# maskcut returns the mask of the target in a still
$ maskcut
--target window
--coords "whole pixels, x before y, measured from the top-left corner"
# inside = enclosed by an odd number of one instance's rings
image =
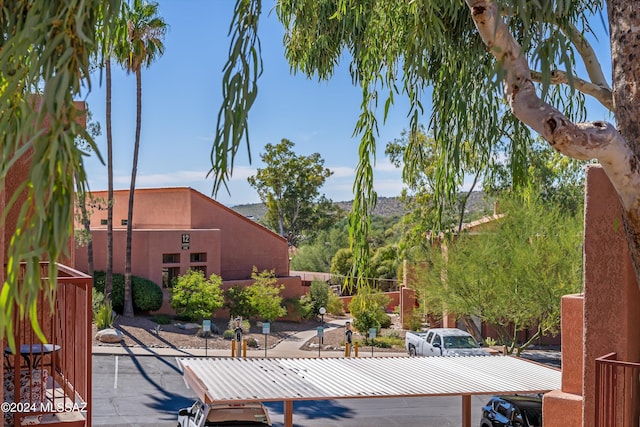
[[[432,344],[433,346],[440,345],[442,344],[440,335],[438,335],[436,334],[433,339],[433,343]]]
[[[102,225],[106,225],[108,224],[108,220],[106,219],[101,219],[100,224]]]
[[[194,263],[197,262],[206,262],[207,258],[206,253],[191,253],[190,256],[190,262]]]
[[[170,254],[164,254],[162,255],[162,259],[164,264],[173,263],[179,263],[180,261],[180,254],[178,253],[174,253]]]
[[[430,343],[434,334],[433,332],[429,332],[427,336],[426,341]]]
[[[179,267],[164,267],[162,270],[162,284],[163,288],[173,288],[173,281],[180,275],[180,271]]]
[[[128,220],[126,219],[122,219],[121,221],[121,225],[125,226],[128,225]]]
[[[506,402],[498,405],[497,410],[498,413],[506,418],[508,418],[508,410]]]

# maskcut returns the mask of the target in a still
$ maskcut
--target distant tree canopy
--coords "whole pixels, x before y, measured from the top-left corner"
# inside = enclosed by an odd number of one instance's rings
[[[572,215],[578,214],[582,209],[584,202],[585,161],[577,160],[564,156],[551,148],[544,141],[538,140],[529,147],[527,159],[523,161],[528,172],[524,179],[514,179],[512,171],[513,165],[507,161],[494,163],[491,168],[483,184],[484,189],[487,194],[497,196],[510,192],[523,195],[525,197],[539,197],[541,202],[555,205]]]
[[[339,217],[340,209],[330,200],[320,193],[320,189],[332,173],[328,168],[324,168],[324,161],[317,152],[308,156],[297,155],[293,150],[294,143],[285,138],[278,145],[267,144],[261,158],[266,167],[257,170],[257,174],[248,178],[249,184],[256,189],[261,200],[267,206],[267,212],[264,219],[265,224],[287,239],[290,245],[295,246],[303,238],[312,235],[319,230],[326,229],[335,223]]]

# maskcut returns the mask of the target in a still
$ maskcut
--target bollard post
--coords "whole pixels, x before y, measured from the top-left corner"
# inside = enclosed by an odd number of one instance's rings
[[[349,343],[345,343],[345,352],[344,356],[347,357],[351,356],[350,355],[350,345]]]
[[[242,357],[245,358],[246,358],[247,346],[247,341],[245,338],[242,342]]]
[[[354,345],[354,353],[356,358],[358,358],[359,343],[357,341]]]
[[[235,356],[235,342],[236,344],[235,340],[232,340],[231,343],[231,357],[234,358]]]

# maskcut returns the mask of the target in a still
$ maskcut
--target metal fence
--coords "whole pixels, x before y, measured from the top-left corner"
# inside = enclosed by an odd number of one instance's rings
[[[92,278],[82,273],[61,265],[57,265],[57,285],[53,306],[49,303],[42,289],[38,297],[36,319],[47,341],[43,344],[36,334],[29,319],[19,320],[18,315],[19,307],[14,307],[14,329],[15,349],[6,348],[4,352],[4,401],[10,404],[9,411],[5,411],[5,424],[12,424],[44,422],[55,423],[78,422],[84,418],[84,425],[91,426],[91,333],[92,311]],[[48,263],[41,263],[41,274],[43,282],[47,281]],[[5,346],[9,342],[5,336]]]
[[[595,425],[599,427],[638,426],[640,419],[640,399],[638,394],[640,390],[640,363],[618,361],[616,353],[611,353],[596,359],[596,392],[595,401],[596,421]]]

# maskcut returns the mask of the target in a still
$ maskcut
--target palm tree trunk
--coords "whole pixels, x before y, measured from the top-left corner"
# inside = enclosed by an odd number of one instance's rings
[[[107,207],[107,260],[104,295],[105,299],[111,300],[113,277],[113,149],[112,126],[112,93],[111,64],[110,57],[107,56],[105,65],[106,83],[106,127],[107,149],[108,184]]]
[[[133,162],[129,198],[127,225],[125,270],[124,303],[123,315],[127,317],[133,317],[133,313],[131,273],[132,239],[132,225],[134,201],[135,185],[140,141],[141,121],[141,71],[138,67],[136,71],[136,127]]]

